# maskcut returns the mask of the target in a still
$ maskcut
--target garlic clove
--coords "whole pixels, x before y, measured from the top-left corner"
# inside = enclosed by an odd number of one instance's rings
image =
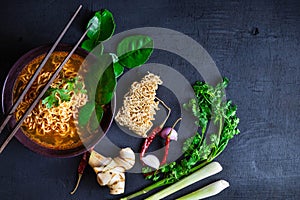
[[[157,169],[160,167],[160,162],[158,158],[154,155],[153,155],[149,154],[151,155],[146,155],[146,156],[142,158],[142,160],[144,163],[146,165],[152,168]]]

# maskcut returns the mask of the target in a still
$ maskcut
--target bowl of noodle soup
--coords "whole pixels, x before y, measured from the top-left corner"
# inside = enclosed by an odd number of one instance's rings
[[[48,94],[51,98],[47,99],[47,103],[44,102],[46,98],[40,99],[38,103],[30,114],[26,118],[21,127],[17,132],[15,136],[20,142],[33,151],[51,157],[72,157],[83,153],[92,148],[98,143],[108,130],[112,122],[113,118],[115,99],[113,99],[111,104],[103,106],[104,114],[99,126],[98,131],[90,132],[78,126],[78,115],[79,111],[88,101],[88,96],[85,89],[84,78],[84,74],[88,69],[89,64],[86,58],[90,53],[80,48],[78,48],[63,68],[44,96]],[[22,56],[13,66],[9,72],[4,84],[2,94],[2,106],[4,114],[8,111],[21,93],[48,51],[52,46],[43,46],[31,50]],[[22,116],[46,83],[55,70],[67,55],[72,47],[68,45],[59,44],[52,54],[18,107],[9,123],[10,130]],[[53,88],[58,89],[55,93]],[[59,93],[62,91],[66,93]]]

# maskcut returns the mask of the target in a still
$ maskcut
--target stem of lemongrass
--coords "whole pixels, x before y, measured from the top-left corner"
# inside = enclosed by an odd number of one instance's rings
[[[148,192],[153,190],[157,188],[168,184],[169,183],[165,183],[165,179],[163,179],[151,185],[146,187],[143,189],[128,196],[122,198],[119,200],[129,200],[144,194],[148,193]]]
[[[221,165],[217,162],[213,162],[209,164],[186,177],[173,184],[151,196],[145,199],[148,200],[155,200],[162,199],[190,185],[203,179],[213,175],[221,171],[222,169]]]
[[[136,197],[140,196],[149,192],[157,188],[171,184],[172,183],[168,183],[167,180],[169,178],[165,178],[143,189],[128,196],[122,198],[119,200],[129,200]],[[205,161],[195,167],[190,170],[190,174],[191,173],[201,168],[210,162],[211,161],[206,160]]]
[[[227,181],[223,180],[219,180],[204,187],[191,193],[177,199],[178,200],[195,200],[207,198],[212,196],[216,195],[228,187],[229,187],[229,183]]]

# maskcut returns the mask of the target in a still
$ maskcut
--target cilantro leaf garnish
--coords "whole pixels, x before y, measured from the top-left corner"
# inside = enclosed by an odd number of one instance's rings
[[[86,93],[86,91],[87,90],[83,89],[83,85],[79,80],[78,82],[78,77],[74,77],[76,78],[67,79],[63,79],[63,82],[55,87],[49,87],[49,88],[46,92],[42,100],[42,104],[47,105],[45,106],[49,109],[51,108],[59,105],[59,99],[61,102],[70,101],[71,97],[71,93],[74,92],[75,94],[82,93]],[[68,84],[67,85],[66,89],[61,87],[63,83],[64,83]]]

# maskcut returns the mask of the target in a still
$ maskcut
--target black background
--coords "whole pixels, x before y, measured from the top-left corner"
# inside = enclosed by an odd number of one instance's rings
[[[0,6],[0,44],[1,48],[0,61],[1,70],[0,81],[1,86],[10,68],[18,58],[32,48],[54,41],[79,4],[84,5],[83,9],[64,38],[62,42],[74,44],[82,33],[88,20],[94,12],[102,8],[108,8],[114,15],[117,26],[116,33],[133,28],[148,26],[163,27],[179,31],[193,38],[207,50],[216,63],[222,75],[231,79],[226,95],[238,105],[238,112],[241,122],[239,128],[242,133],[231,141],[227,148],[217,160],[221,163],[224,169],[221,173],[185,189],[167,199],[173,199],[220,178],[229,181],[231,186],[213,199],[300,199],[299,171],[300,159],[300,122],[300,77],[300,1],[241,1],[237,0],[223,1],[171,0],[149,1],[132,0],[116,1],[78,1],[72,0],[24,1],[9,0]],[[30,151],[14,138],[0,157],[0,199],[114,199],[109,193],[108,188],[99,186],[92,168],[87,169],[77,193],[72,197],[69,193],[75,184],[77,167],[80,157],[61,159],[44,157]],[[131,193],[149,184],[140,174],[127,174],[126,194]],[[159,52],[155,57],[165,64],[182,65],[184,71],[186,63],[175,58],[162,56]],[[113,136],[118,129],[114,128],[107,134]]]

